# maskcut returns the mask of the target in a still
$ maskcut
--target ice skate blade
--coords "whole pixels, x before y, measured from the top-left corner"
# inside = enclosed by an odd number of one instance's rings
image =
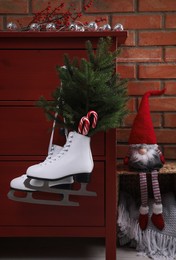
[[[58,201],[56,200],[44,200],[33,198],[33,192],[26,192],[26,197],[19,197],[15,196],[15,192],[16,190],[11,189],[8,193],[7,195],[9,199],[13,200],[13,201],[29,203],[34,204],[49,205],[66,206],[79,206],[79,203],[77,202],[69,201],[69,196],[67,194],[63,194],[63,199]]]
[[[65,195],[69,196],[69,195],[86,196],[97,196],[96,192],[90,191],[87,190],[87,183],[80,183],[81,186],[79,190],[65,189],[61,189],[57,188],[57,189],[53,187],[51,188],[49,185],[49,181],[45,180],[43,183],[43,186],[41,186],[37,187],[32,185],[31,182],[32,178],[28,177],[24,182],[25,187],[32,189],[34,189],[38,191],[52,193],[56,193]]]

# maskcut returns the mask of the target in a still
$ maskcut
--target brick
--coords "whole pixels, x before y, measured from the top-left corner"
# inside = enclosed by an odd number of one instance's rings
[[[92,8],[87,9],[86,13],[97,13],[118,12],[132,12],[134,11],[134,7],[133,0],[120,0],[116,1],[108,0],[96,0],[91,7]]]
[[[29,11],[28,0],[15,0],[17,1],[11,0],[0,0],[0,13],[14,14],[17,13],[15,14],[28,13]]]
[[[108,17],[107,15],[103,15],[99,16],[95,15],[84,15],[80,17],[79,20],[79,21],[83,23],[88,22],[88,23],[96,20],[97,19],[101,18],[99,17],[106,19],[106,21],[101,22],[97,25],[100,26],[104,25],[102,24],[108,23],[109,18]]]
[[[152,113],[151,115],[154,128],[155,127],[161,127],[162,125],[162,115],[159,113]],[[128,115],[124,120],[124,126],[127,127],[132,127],[133,123],[137,113],[133,113],[132,115],[132,113]]]
[[[175,127],[176,127],[176,113],[165,113],[164,116],[164,127],[172,127],[170,128]]]
[[[130,113],[124,120],[123,126],[126,127],[131,127],[135,118],[136,114],[137,113]]]
[[[123,47],[122,52],[118,58],[118,61],[121,62],[161,62],[162,60],[162,49],[160,48],[136,48],[132,47],[134,48],[124,48]]]
[[[165,112],[163,111],[176,111],[176,105],[175,107],[176,101],[176,97],[171,97],[173,98],[169,97],[160,96],[156,97],[152,96],[149,99],[150,111],[152,112],[161,111]],[[141,100],[141,98],[139,98],[139,100],[138,104],[140,104]]]
[[[176,95],[176,81],[166,81],[165,84],[166,90],[165,94],[168,95]]]
[[[127,40],[126,38],[125,44],[122,45],[122,47],[125,46],[135,46],[136,42],[135,44],[136,35],[135,32],[131,31],[128,31]]]
[[[129,30],[130,29],[150,29],[160,29],[162,26],[162,16],[160,15],[147,15],[141,14],[143,15],[138,14],[136,15],[131,14],[129,15],[114,15],[112,18],[112,26],[114,27],[115,24],[119,23],[123,24],[124,28],[125,29]]]
[[[168,143],[175,144],[176,136],[176,132],[173,128],[173,130],[167,129],[160,129],[154,128],[157,140],[157,143],[160,144]],[[117,129],[117,141],[119,144],[122,143],[128,143],[129,136],[131,131],[130,129]]]
[[[151,112],[151,116],[154,128],[155,127],[161,127],[162,125],[162,114],[160,113],[154,113],[152,114]]]
[[[174,144],[175,144],[176,138],[176,133],[175,129],[155,129],[155,131],[158,143]]]
[[[175,0],[144,0],[146,1],[142,0],[138,0],[139,10],[140,11],[154,11],[152,12],[161,11],[175,11],[176,9],[176,4]]]
[[[139,78],[143,78],[158,79],[171,79],[176,78],[176,66],[173,64],[158,64],[156,65],[139,65]]]
[[[168,28],[174,28],[175,30],[176,26],[176,14],[175,13],[171,14],[167,14],[166,12],[165,25],[165,27]]]
[[[176,155],[176,145],[168,146],[170,145],[164,145],[164,155],[165,159],[169,159],[167,160],[172,159],[174,159],[175,161]]]
[[[46,0],[32,0],[32,12],[34,13],[39,12],[46,8],[48,6],[48,2],[52,3],[51,4],[52,11],[55,7],[56,7],[60,5],[61,1],[55,0],[50,1]],[[80,12],[81,10],[81,0],[75,0],[71,2],[73,3],[75,8],[76,8],[76,12]],[[61,14],[64,11],[68,10],[68,9],[70,5],[70,0],[65,0],[61,2],[64,2],[64,6],[60,11]]]
[[[153,46],[162,45],[175,45],[176,43],[176,32],[175,30],[173,31],[155,31],[139,32],[139,45],[142,46],[151,45],[149,46],[155,45]]]
[[[146,92],[150,90],[160,90],[161,82],[159,81],[131,81],[133,80],[129,81],[127,87],[128,85],[128,94],[131,95],[142,95]]]
[[[176,60],[176,47],[171,47],[173,48],[169,47],[166,47],[165,50],[165,61],[168,62],[175,62]]]
[[[127,106],[130,112],[132,112],[136,111],[136,99],[134,98],[130,98],[128,101]]]
[[[155,97],[151,97],[149,100],[150,107],[150,111],[176,111],[176,97],[168,97],[158,96],[158,98]]]
[[[129,78],[127,79],[131,78],[131,79],[136,77],[136,69],[135,65],[124,65],[118,64],[117,67],[117,71],[120,75],[121,78]]]

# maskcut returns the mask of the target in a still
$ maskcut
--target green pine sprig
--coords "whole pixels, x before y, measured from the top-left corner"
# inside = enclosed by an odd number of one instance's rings
[[[59,65],[56,67],[61,83],[60,87],[55,89],[54,93],[52,94],[53,100],[48,102],[44,97],[40,98],[38,105],[43,108],[45,112],[50,119],[54,119],[54,113],[58,113],[59,117],[56,119],[59,126],[77,131],[80,119],[84,116],[91,110],[97,111],[98,117],[97,125],[95,129],[90,128],[89,137],[99,131],[105,131],[111,128],[119,127],[122,123],[124,118],[127,114],[128,110],[126,105],[128,100],[126,85],[127,85],[127,80],[119,78],[119,74],[115,71],[117,60],[120,50],[111,51],[111,40],[108,36],[107,38],[100,38],[96,50],[94,50],[91,41],[86,41],[87,59],[75,58],[71,60],[67,54],[64,55],[64,67]]]

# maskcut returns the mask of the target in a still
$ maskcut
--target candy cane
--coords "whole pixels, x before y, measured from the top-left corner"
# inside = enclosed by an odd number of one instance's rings
[[[98,118],[98,114],[94,111],[92,110],[87,113],[87,117],[89,120],[92,114],[93,117],[92,128],[95,128],[97,123]]]
[[[78,132],[84,134],[82,135],[87,135],[89,131],[90,126],[90,122],[88,118],[85,116],[81,118],[79,124],[78,128]]]

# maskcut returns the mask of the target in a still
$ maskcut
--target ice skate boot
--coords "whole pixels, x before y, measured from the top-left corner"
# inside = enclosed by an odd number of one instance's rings
[[[32,179],[40,180],[44,181],[43,185],[37,190],[48,192],[70,195],[92,196],[96,196],[96,193],[87,190],[87,184],[89,183],[92,170],[93,170],[93,162],[91,150],[90,145],[90,137],[84,136],[75,132],[70,132],[68,136],[67,141],[60,153],[53,157],[48,161],[44,164],[40,164],[36,167],[32,166],[27,169],[27,177],[28,177],[25,181],[25,186],[31,189],[35,189],[35,186],[32,185]],[[61,179],[65,178],[71,176],[73,177],[75,181],[81,184],[80,190],[69,190],[57,189],[53,188],[52,191],[49,186],[50,181],[63,180]]]
[[[25,174],[12,180],[10,184],[10,190],[8,194],[8,198],[15,201],[25,202],[29,203],[38,204],[61,205],[65,205],[78,206],[79,204],[75,202],[68,201],[67,197],[66,196],[60,201],[43,200],[37,199],[33,197],[33,193],[38,191],[38,187],[39,188],[44,185],[43,184],[43,180],[38,180],[32,179],[31,184],[35,187],[34,189],[28,188],[24,185],[25,180],[27,179],[27,175]],[[56,181],[50,181],[49,184],[50,189],[52,189],[52,187],[64,189],[70,189],[71,184],[74,182],[73,177],[67,177],[63,179]],[[61,151],[62,147],[56,145],[52,145],[50,152],[44,162],[34,165],[33,164],[34,169],[38,165],[44,164],[53,157]],[[15,195],[17,191],[21,191],[26,193],[26,197],[19,197]]]

